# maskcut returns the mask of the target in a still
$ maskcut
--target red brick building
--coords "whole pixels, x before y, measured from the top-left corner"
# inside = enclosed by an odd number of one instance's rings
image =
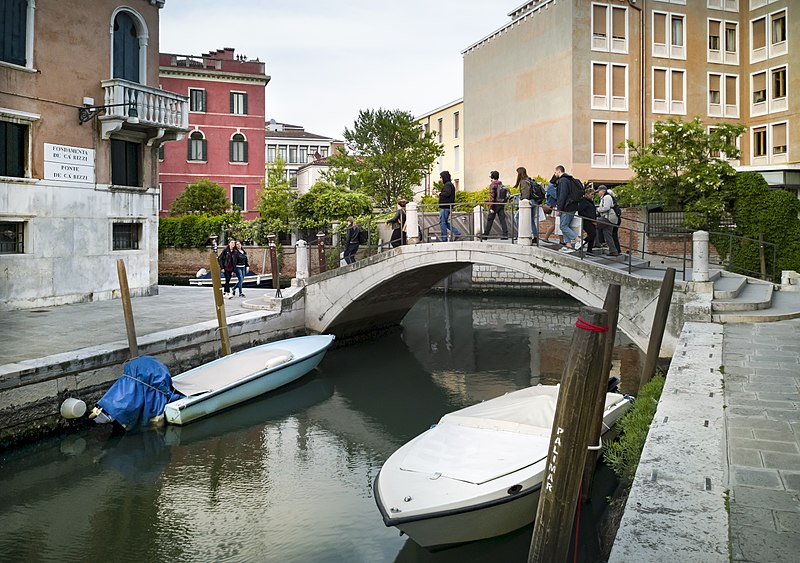
[[[204,178],[211,180],[225,187],[229,199],[243,210],[243,215],[249,219],[255,218],[258,193],[265,175],[265,88],[271,78],[265,74],[265,63],[236,54],[234,49],[227,48],[197,56],[191,56],[161,53],[159,72],[161,85],[164,89],[189,96],[189,132],[183,142],[167,143],[162,155],[159,172],[161,191],[160,213],[167,216],[171,204],[188,184]]]

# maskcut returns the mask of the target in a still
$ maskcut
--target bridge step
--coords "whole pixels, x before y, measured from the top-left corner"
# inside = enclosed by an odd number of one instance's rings
[[[773,288],[772,284],[755,282],[745,279],[744,287],[739,290],[736,296],[731,298],[715,299],[712,302],[712,312],[728,312],[751,311],[766,309],[771,308],[773,293]]]
[[[744,276],[734,275],[727,273],[723,273],[715,279],[713,284],[714,290],[714,299],[732,299],[738,297],[747,284],[747,278]]]
[[[800,318],[800,296],[797,292],[775,291],[772,297],[772,302],[770,308],[748,311],[712,312],[712,322],[725,323],[753,323],[770,322],[789,319]]]

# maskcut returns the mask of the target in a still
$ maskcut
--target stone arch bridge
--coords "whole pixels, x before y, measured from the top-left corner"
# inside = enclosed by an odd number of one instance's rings
[[[496,242],[458,241],[445,243],[427,243],[403,246],[309,278],[304,291],[304,315],[306,328],[313,332],[327,332],[345,337],[398,324],[418,299],[440,280],[470,264],[493,265],[516,271],[533,280],[541,280],[589,306],[602,307],[609,284],[618,283],[621,287],[619,328],[642,349],[646,350],[662,280],[658,278],[637,276],[601,264],[583,260],[575,256],[538,247]],[[684,305],[689,299],[691,283],[676,281],[661,352],[661,356],[671,356],[684,322]]]

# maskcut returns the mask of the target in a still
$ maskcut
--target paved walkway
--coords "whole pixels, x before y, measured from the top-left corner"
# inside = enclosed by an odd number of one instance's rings
[[[727,445],[731,493],[730,512],[731,560],[738,562],[784,562],[800,560],[800,444],[800,319],[779,322],[752,324],[732,324],[724,326],[723,352],[726,410]]]

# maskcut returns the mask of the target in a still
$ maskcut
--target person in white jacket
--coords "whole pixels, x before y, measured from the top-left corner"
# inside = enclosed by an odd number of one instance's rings
[[[597,223],[598,237],[600,240],[604,240],[608,247],[610,256],[619,256],[619,249],[614,240],[613,235],[613,230],[619,223],[619,218],[614,210],[614,199],[605,185],[600,185],[597,189],[600,199],[598,207],[598,219]]]

